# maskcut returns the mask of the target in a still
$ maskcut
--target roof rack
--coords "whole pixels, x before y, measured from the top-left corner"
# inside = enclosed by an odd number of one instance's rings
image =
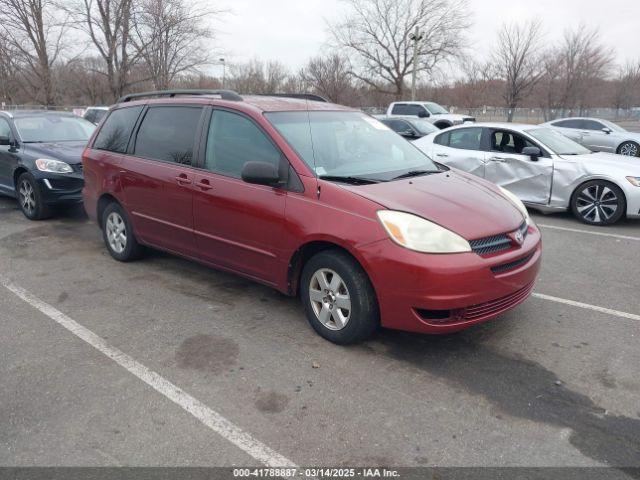
[[[329,103],[329,100],[319,95],[307,93],[273,93],[271,94],[257,94],[260,96],[265,96],[287,98],[300,99],[325,103]]]
[[[173,98],[177,96],[203,96],[212,95],[219,96],[222,100],[237,101],[243,101],[243,98],[236,92],[229,90],[199,90],[184,89],[180,90],[173,90],[155,91],[136,93],[125,95],[119,99],[117,103],[125,103],[143,98],[164,97]]]

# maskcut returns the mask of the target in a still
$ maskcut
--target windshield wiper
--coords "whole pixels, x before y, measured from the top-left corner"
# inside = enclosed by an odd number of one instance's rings
[[[414,170],[393,178],[392,181],[397,180],[422,176],[430,175],[440,173],[440,170]]]
[[[320,179],[328,181],[333,181],[347,183],[355,185],[359,185],[376,184],[382,181],[373,179],[368,178],[351,176],[338,176],[324,175],[319,177]]]

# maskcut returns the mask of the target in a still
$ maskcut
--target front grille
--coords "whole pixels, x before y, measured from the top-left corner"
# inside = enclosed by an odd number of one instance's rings
[[[470,244],[473,251],[479,255],[484,256],[509,250],[514,246],[511,237],[506,233],[470,241]],[[522,234],[525,240],[528,233],[528,226],[526,222],[524,222],[518,229]]]
[[[515,269],[529,262],[533,258],[534,252],[524,257],[514,261],[500,265],[491,268],[491,271],[495,274],[502,274]]]
[[[498,315],[516,306],[524,301],[531,293],[534,287],[533,282],[522,289],[502,298],[466,308],[463,312],[463,316],[464,320],[471,321]]]

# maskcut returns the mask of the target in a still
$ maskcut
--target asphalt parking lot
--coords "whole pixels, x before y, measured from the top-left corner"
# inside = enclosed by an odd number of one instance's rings
[[[365,466],[640,466],[640,302],[639,295],[640,224],[628,221],[611,228],[594,229],[565,216],[534,216],[544,235],[545,249],[543,270],[533,298],[500,319],[456,335],[431,337],[385,331],[363,345],[345,348],[326,343],[309,328],[297,300],[239,278],[154,251],[138,263],[123,265],[112,260],[103,246],[99,230],[79,210],[42,223],[26,222],[14,201],[0,197],[0,465],[95,466],[252,466],[284,458],[298,465]]]

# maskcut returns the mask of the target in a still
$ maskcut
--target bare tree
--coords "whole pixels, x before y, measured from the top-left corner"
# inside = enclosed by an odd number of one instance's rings
[[[512,123],[515,110],[525,97],[529,94],[544,75],[541,58],[542,23],[538,21],[532,21],[522,24],[504,24],[499,33],[499,43],[493,55],[493,59],[497,76],[505,82],[503,98],[508,109],[508,121]]]
[[[188,4],[183,0],[143,0],[136,14],[134,23],[135,33],[133,41],[139,55],[148,69],[155,88],[160,90],[168,88],[177,76],[185,72],[195,72],[198,68],[210,63],[213,51],[205,42],[212,39],[214,35],[213,30],[203,23],[213,15],[222,12],[209,9],[202,9],[192,4]]]
[[[57,11],[55,5],[49,0],[0,0],[0,28],[3,33],[3,38],[11,47],[14,54],[18,55],[20,60],[33,76],[23,75],[24,80],[32,85],[33,89],[46,106],[55,104],[55,88],[52,67],[59,58],[63,48],[62,38],[66,30],[66,24],[63,19],[57,18]]]
[[[287,82],[290,76],[286,68],[282,63],[275,61],[265,62],[255,59],[247,63],[234,65],[230,67],[231,78],[229,82],[230,87],[240,92],[245,93],[263,94],[272,93],[282,93]]]
[[[459,55],[464,45],[464,34],[469,25],[467,0],[343,0],[348,6],[350,11],[345,20],[329,25],[335,43],[354,54],[357,61],[353,74],[371,87],[381,92],[394,94],[399,100],[404,95],[406,78],[414,73],[413,60],[415,47],[417,50],[417,73],[430,73],[443,62]],[[417,27],[423,36],[421,42],[414,42],[411,38]]]
[[[347,58],[336,53],[322,57],[320,56],[310,59],[306,67],[302,69],[301,76],[309,87],[314,91],[335,103],[343,103],[346,99],[351,97],[353,86],[350,72],[351,68],[350,64]]]
[[[629,110],[634,106],[640,104],[640,61],[633,63],[629,62],[619,69],[617,77],[614,81],[614,89],[613,102],[616,109],[616,117],[621,109]]]
[[[76,20],[76,26],[88,34],[99,55],[103,59],[105,67],[104,75],[106,75],[112,99],[119,98],[131,84],[130,75],[132,68],[138,59],[133,47],[132,34],[133,0],[77,0],[70,9]]]

